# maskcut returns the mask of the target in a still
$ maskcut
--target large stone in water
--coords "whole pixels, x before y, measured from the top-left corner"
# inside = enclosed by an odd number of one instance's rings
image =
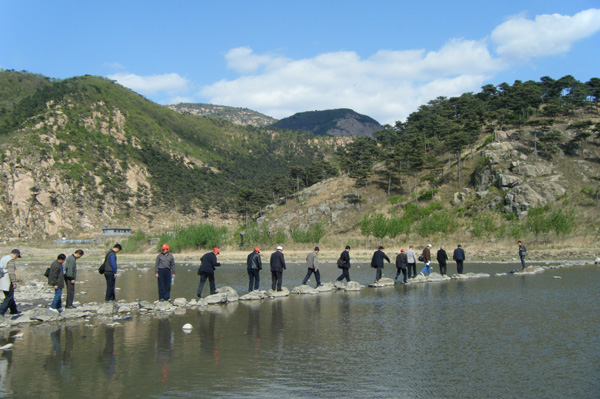
[[[318,290],[307,285],[299,285],[301,286],[294,287],[291,292],[291,293],[296,294],[311,294],[316,295],[314,294],[319,294]]]
[[[225,293],[218,293],[206,297],[205,300],[208,305],[219,304],[226,303],[227,301],[227,294]]]

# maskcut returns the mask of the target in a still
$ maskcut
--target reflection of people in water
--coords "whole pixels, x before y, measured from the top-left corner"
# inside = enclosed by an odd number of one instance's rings
[[[169,364],[172,358],[173,350],[173,333],[171,327],[170,321],[168,317],[164,317],[157,320],[158,326],[155,347],[155,359],[157,363],[161,365],[161,375],[162,373],[161,383],[165,384],[169,378]]]
[[[256,304],[251,304],[248,308],[248,318],[247,335],[251,344],[255,346],[255,353],[257,356],[260,352],[261,337],[260,330],[260,306],[251,306]]]
[[[52,351],[46,360],[46,369],[50,372],[55,373],[61,377],[64,381],[68,382],[73,379],[73,367],[72,363],[74,343],[72,327],[65,327],[65,342],[64,353],[61,348],[62,327],[60,327],[50,333],[50,335],[52,346]]]
[[[10,382],[12,374],[12,351],[6,351],[0,354],[0,397],[12,397],[13,393],[10,387]],[[10,342],[6,340],[1,338],[0,343],[1,347],[2,346]]]
[[[202,351],[209,355],[213,356],[215,366],[219,366],[220,352],[220,343],[215,331],[216,318],[216,314],[211,311],[208,315],[208,322],[206,322],[206,315],[205,314],[200,317],[200,325],[199,332],[201,335],[200,344]]]
[[[105,344],[102,352],[100,356],[100,362],[102,366],[105,371],[108,378],[112,380],[115,376],[115,367],[116,361],[114,353],[114,328],[109,326],[104,326],[105,332]]]

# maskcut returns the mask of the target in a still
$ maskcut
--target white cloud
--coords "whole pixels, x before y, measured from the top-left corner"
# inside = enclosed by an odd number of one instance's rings
[[[381,50],[365,60],[354,52],[344,51],[321,54],[312,58],[296,60],[266,55],[256,55],[250,48],[236,48],[226,54],[228,65],[238,71],[258,72],[254,74],[249,73],[233,80],[223,80],[203,88],[199,94],[212,103],[248,107],[278,118],[286,117],[300,111],[337,108],[350,108],[373,117],[383,123],[392,123],[407,116],[420,105],[440,95],[451,96],[478,89],[498,66],[482,41],[452,40],[438,51],[411,50],[403,51]]]
[[[588,9],[572,16],[555,14],[537,15],[534,20],[529,20],[521,16],[514,17],[495,28],[491,35],[492,41],[497,44],[496,52],[503,57],[517,61],[525,61],[533,57],[556,55],[565,53],[571,49],[572,43],[592,35],[600,30],[600,9]]]
[[[108,75],[108,78],[115,80],[120,84],[144,95],[156,95],[160,93],[166,93],[172,95],[176,95],[189,89],[189,81],[176,73],[172,73],[159,75],[142,76],[129,73],[116,73],[118,74]]]

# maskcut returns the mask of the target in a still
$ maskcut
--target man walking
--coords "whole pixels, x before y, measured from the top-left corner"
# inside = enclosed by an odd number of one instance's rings
[[[404,249],[402,248],[400,253],[397,255],[396,259],[396,263],[397,273],[395,277],[395,280],[397,280],[401,272],[403,275],[403,279],[402,283],[406,283],[407,281],[407,267],[408,263],[407,259],[408,259]]]
[[[217,261],[217,257],[220,253],[219,248],[214,248],[212,252],[209,252],[202,256],[201,261],[201,265],[198,272],[200,276],[200,280],[199,285],[197,290],[197,294],[198,298],[201,298],[201,294],[205,283],[207,279],[209,280],[210,290],[210,295],[216,294],[216,287],[214,273],[216,267],[221,266],[221,263]]]
[[[14,299],[14,291],[17,287],[16,268],[15,261],[17,258],[21,258],[21,252],[17,249],[13,249],[10,254],[0,258],[0,288],[4,293],[5,298],[0,307],[0,315],[4,315],[9,309],[12,315],[21,313],[17,309],[16,303]]]
[[[76,308],[73,305],[74,298],[77,269],[76,261],[84,255],[84,250],[78,249],[71,255],[67,258],[64,264],[64,274],[65,284],[67,292],[66,304],[66,308]]]
[[[54,288],[54,297],[49,309],[55,312],[62,312],[62,290],[65,284],[65,280],[63,272],[63,264],[66,259],[66,255],[62,254],[59,254],[56,260],[51,264],[48,279],[48,284]]]
[[[282,274],[286,267],[284,256],[282,252],[283,250],[282,246],[277,246],[276,251],[271,255],[270,262],[270,266],[272,278],[272,290],[282,291]]]
[[[518,241],[518,246],[519,246],[518,250],[518,254],[521,262],[522,268],[521,270],[524,270],[526,268],[525,259],[526,255],[527,257],[527,249],[524,244],[523,245],[521,241]]]
[[[445,275],[447,270],[447,264],[448,256],[443,246],[440,246],[440,248],[437,253],[436,257],[440,268],[440,271],[441,275]]]
[[[159,301],[168,301],[170,297],[172,279],[175,277],[175,264],[174,257],[170,252],[170,248],[168,244],[164,244],[161,248],[161,253],[157,257],[155,263],[155,276],[158,282],[158,287]]]
[[[461,246],[461,244],[458,244],[456,249],[454,250],[453,255],[453,260],[455,260],[457,267],[457,273],[459,274],[463,274],[463,263],[466,258],[465,253]]]
[[[302,283],[304,285],[306,284],[310,277],[313,272],[316,280],[316,287],[322,286],[320,279],[320,272],[318,269],[318,259],[319,247],[315,247],[313,251],[309,252],[306,258],[307,266],[308,270],[306,275]]]
[[[117,253],[122,250],[122,246],[117,242],[107,253],[105,257],[104,266],[105,269],[104,274],[107,284],[105,299],[106,302],[115,301],[115,289],[117,274]]]
[[[411,245],[407,251],[408,273],[408,278],[415,278],[416,276],[416,269],[417,257],[412,245]]]
[[[350,246],[346,246],[344,251],[341,254],[338,262],[338,267],[342,269],[342,274],[338,277],[336,281],[341,281],[345,278],[349,283],[350,281],[349,270],[351,266],[349,252],[351,248]]]
[[[247,270],[249,278],[249,292],[259,289],[260,277],[260,273],[262,269],[262,264],[259,247],[255,247],[252,253],[249,254],[247,258]]]
[[[383,260],[385,259],[390,264],[390,260],[387,256],[383,251],[383,246],[379,246],[377,251],[375,251],[372,257],[371,263],[371,267],[377,269],[376,274],[375,283],[381,279],[382,275],[382,270],[384,266]]]
[[[424,272],[427,272],[428,275],[432,274],[431,273],[430,263],[431,261],[431,249],[432,245],[428,243],[428,246],[423,250],[422,255],[424,264],[424,268],[421,270],[420,275],[425,276]]]

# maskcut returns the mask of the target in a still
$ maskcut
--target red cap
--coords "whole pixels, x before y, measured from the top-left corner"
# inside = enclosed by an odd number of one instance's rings
[[[401,252],[405,252],[405,250],[403,249],[401,249]]]
[[[254,250],[256,252],[260,252],[259,247],[255,247]]]
[[[169,246],[168,244],[164,244],[161,248],[163,250],[169,250]]]
[[[214,248],[213,251],[214,252],[217,254],[221,253],[220,252],[219,248]]]

